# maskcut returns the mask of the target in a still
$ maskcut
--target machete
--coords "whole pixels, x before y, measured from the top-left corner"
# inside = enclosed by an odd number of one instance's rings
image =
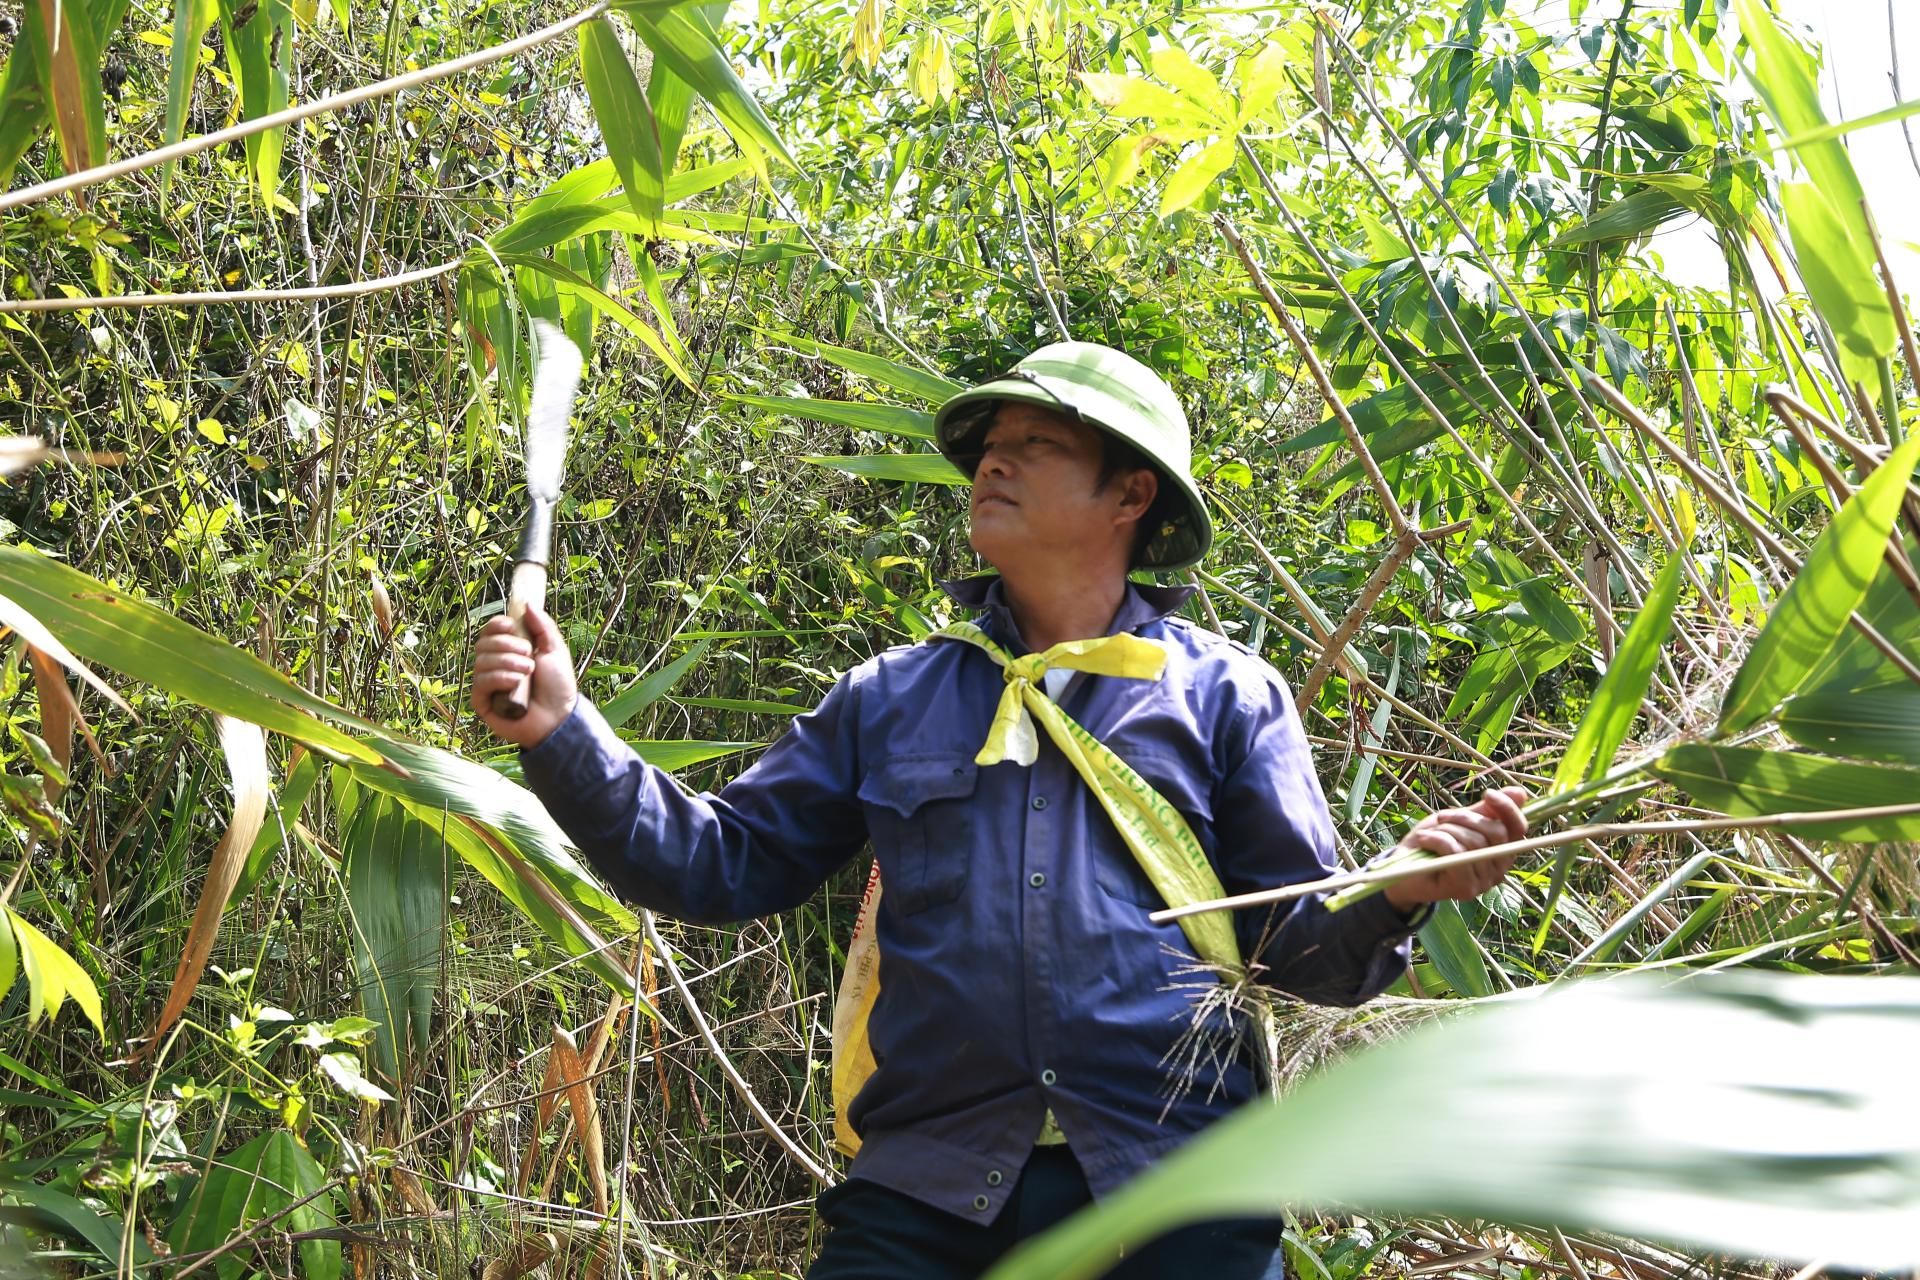
[[[521,542],[516,553],[506,608],[517,635],[526,638],[525,610],[528,604],[542,605],[544,601],[552,539],[554,509],[558,499],[568,445],[569,418],[584,363],[579,347],[559,327],[537,317],[533,322],[538,352],[526,432],[525,453],[528,512]],[[494,714],[514,721],[526,715],[531,683],[524,678],[514,688],[495,692],[490,703]]]

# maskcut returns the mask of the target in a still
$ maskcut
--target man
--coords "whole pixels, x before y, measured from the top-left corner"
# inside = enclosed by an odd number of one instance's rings
[[[1179,1057],[1184,1035],[1232,1035],[1234,1013],[1197,999],[1210,985],[1181,926],[1150,923],[1168,883],[1129,829],[1142,812],[1168,819],[1169,841],[1204,853],[1203,877],[1235,892],[1317,878],[1336,871],[1331,820],[1288,689],[1269,666],[1243,646],[1171,616],[1191,590],[1131,584],[1129,568],[1180,569],[1205,555],[1212,529],[1190,472],[1188,423],[1171,389],[1145,366],[1108,347],[1064,342],[1036,350],[1011,373],[954,396],[935,416],[939,447],[971,480],[971,546],[999,572],[948,586],[981,630],[889,650],[853,669],[757,763],[719,793],[690,797],[623,745],[577,691],[569,655],[549,617],[529,610],[530,645],[494,618],[478,640],[472,704],[497,734],[520,745],[526,779],[597,867],[631,899],[685,920],[728,921],[792,909],[870,842],[881,871],[881,986],[868,1028],[876,1068],[850,1110],[863,1144],[846,1181],[820,1198],[831,1232],[809,1276],[822,1280],[977,1276],[1010,1247],[1111,1189],[1257,1092],[1247,1052]],[[1337,914],[1310,897],[1281,912],[1241,912],[1225,938],[1263,983],[1299,999],[1350,1006],[1394,982],[1425,903],[1483,893],[1511,861],[1409,878]],[[1276,1262],[1275,1224],[1238,1222],[1188,1229],[1125,1259],[1115,1276],[1258,1277]],[[1424,818],[1402,844],[1441,853],[1484,847],[1524,835],[1518,789]],[[492,693],[531,677],[531,709],[516,723],[490,715]],[[1091,674],[1101,646],[1151,658],[1152,673]],[[1108,789],[1106,760],[1134,781]],[[1063,642],[1115,638],[1037,658]]]

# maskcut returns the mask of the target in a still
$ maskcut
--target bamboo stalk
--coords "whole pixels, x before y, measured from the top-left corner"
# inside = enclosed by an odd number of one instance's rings
[[[1379,563],[1364,585],[1347,615],[1329,638],[1320,656],[1310,668],[1295,696],[1296,711],[1303,716],[1315,701],[1321,687],[1351,640],[1357,633],[1397,572],[1419,547],[1420,539],[1412,529],[1402,531],[1389,552]]]
[[[415,88],[517,55],[566,34],[610,11],[610,0],[599,0],[580,12],[514,40],[421,69],[331,95],[118,161],[38,183],[0,196],[0,213],[112,180],[310,118]]]
[[[1405,537],[1411,526],[1346,406],[1332,385],[1328,375],[1314,348],[1275,291],[1256,259],[1223,213],[1215,213],[1215,226],[1239,258],[1256,288],[1307,368],[1321,396],[1338,422],[1388,517],[1394,533]]]
[[[331,285],[275,289],[120,295],[95,297],[22,299],[0,300],[0,314],[63,312],[93,309],[125,309],[154,307],[303,301],[353,297],[407,286],[451,273],[464,265],[464,258],[433,266],[368,280]]]
[[[1588,382],[1613,409],[1678,463],[1704,492],[1716,501],[1788,568],[1797,573],[1801,562],[1781,542],[1750,517],[1727,495],[1678,447],[1653,426],[1617,389],[1596,375],[1588,373]],[[1920,666],[1903,653],[1855,610],[1850,615],[1850,623],[1879,650],[1909,679],[1920,685]]]
[[[1365,887],[1378,887],[1437,870],[1515,857],[1542,849],[1590,840],[1717,831],[1770,830],[1813,823],[1867,820],[1920,814],[1920,802],[1853,809],[1782,813],[1743,818],[1729,817],[1634,823],[1592,824],[1459,853],[1407,860],[1390,866],[1168,908],[1151,913],[1148,919],[1158,924],[1212,911],[1233,910],[1298,899],[1316,894]]]

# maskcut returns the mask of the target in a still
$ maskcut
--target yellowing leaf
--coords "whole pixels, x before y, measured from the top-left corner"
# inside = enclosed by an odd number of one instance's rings
[[[1216,177],[1232,165],[1235,154],[1235,142],[1231,139],[1222,139],[1211,144],[1181,164],[1168,179],[1162,193],[1159,215],[1163,218],[1194,203]]]
[[[223,425],[216,420],[210,419],[203,419],[198,422],[197,427],[198,432],[209,441],[218,444],[227,444],[227,439]]]
[[[8,908],[6,913],[19,947],[19,955],[29,982],[29,1025],[36,1023],[43,1017],[55,1018],[69,996],[105,1040],[105,1035],[99,994],[92,981],[73,958],[26,920]]]

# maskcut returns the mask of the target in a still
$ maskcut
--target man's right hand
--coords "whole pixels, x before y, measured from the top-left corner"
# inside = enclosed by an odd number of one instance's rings
[[[524,749],[538,746],[570,715],[577,700],[577,685],[570,652],[552,618],[536,605],[528,604],[524,615],[529,639],[516,635],[511,620],[503,614],[490,619],[481,630],[476,647],[470,702],[475,712],[497,736]],[[529,675],[531,683],[526,714],[516,721],[493,714],[491,704],[494,693],[508,691]]]

